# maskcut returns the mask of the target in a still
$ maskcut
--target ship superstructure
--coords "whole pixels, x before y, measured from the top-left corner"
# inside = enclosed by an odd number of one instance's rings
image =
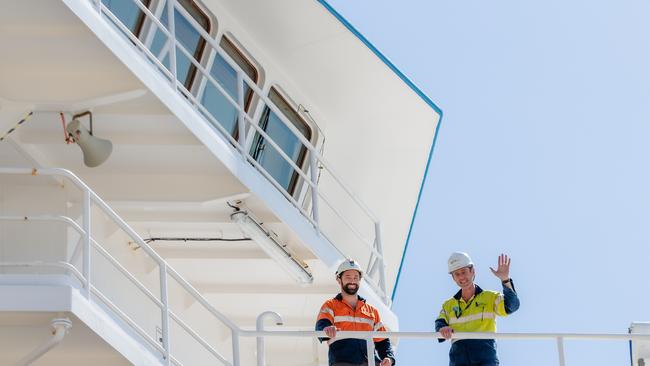
[[[258,315],[271,310],[283,314],[283,330],[311,328],[321,302],[337,293],[332,269],[347,256],[357,259],[367,270],[362,295],[381,310],[386,325],[397,331],[399,322],[390,309],[391,294],[442,112],[326,3],[317,1],[74,0],[38,1],[5,1],[0,12],[0,132],[4,138],[0,145],[0,307],[1,341],[0,363],[13,363],[33,353],[45,365],[106,364],[255,365],[255,339],[237,337],[237,329],[254,329]],[[326,348],[310,338],[267,339],[267,364],[324,365]],[[39,333],[46,342],[49,328],[64,339],[61,344],[39,345]]]

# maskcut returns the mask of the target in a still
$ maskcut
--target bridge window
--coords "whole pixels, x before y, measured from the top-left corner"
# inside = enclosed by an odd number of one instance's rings
[[[180,12],[178,8],[174,11],[174,23],[177,42],[184,47],[187,52],[192,55],[197,62],[200,62],[205,48],[206,42],[192,23],[190,19],[195,21],[208,35],[211,31],[211,22],[209,17],[196,3],[190,0],[176,0],[178,6],[182,7],[190,16],[189,18]],[[176,57],[176,62],[177,76],[178,80],[182,82],[186,89],[191,90],[197,72],[197,68],[193,64],[186,54],[177,48]],[[151,45],[150,49],[167,68],[170,68],[170,62],[169,57],[170,45],[166,36],[161,30],[157,29]],[[159,7],[160,21],[165,27],[168,27],[168,12],[166,6],[168,1],[162,0]]]
[[[102,0],[102,4],[108,9],[137,37],[140,33],[144,24],[145,14],[136,4],[133,0]],[[140,0],[142,4],[147,8],[150,4],[151,0]]]
[[[260,134],[256,132],[251,149],[251,155],[289,194],[293,194],[299,181],[300,176],[295,170],[278,152],[275,148],[266,142]],[[259,125],[282,150],[298,167],[303,168],[304,161],[307,154],[307,149],[299,139],[280,118],[276,113],[266,106],[259,121]],[[269,98],[289,121],[309,142],[312,138],[312,130],[306,122],[286,99],[280,93],[276,88],[272,87],[269,93]]]
[[[233,104],[229,102],[223,94],[213,83],[206,80],[205,88],[201,97],[201,103],[215,119],[219,123],[234,137],[238,138],[238,131],[237,124],[239,113]],[[237,71],[222,56],[215,52],[215,56],[210,69],[210,74],[219,85],[225,90],[229,97],[238,103]],[[221,38],[220,45],[225,52],[236,64],[253,82],[257,84],[259,80],[259,74],[258,70],[254,64],[235,44],[230,38],[225,36]],[[253,98],[253,91],[246,85],[244,91],[244,106],[246,113],[250,110]]]

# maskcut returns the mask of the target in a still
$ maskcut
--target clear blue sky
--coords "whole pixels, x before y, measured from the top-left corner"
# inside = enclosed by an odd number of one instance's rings
[[[648,283],[650,191],[650,2],[641,0],[449,1],[329,0],[338,10],[443,109],[444,117],[415,224],[394,307],[400,317],[402,330],[430,330],[442,302],[457,290],[445,270],[446,257],[455,249],[470,252],[478,267],[477,283],[486,288],[501,288],[488,269],[502,251],[511,255],[513,276],[523,305],[514,316],[499,320],[500,332],[625,332],[632,321],[650,321]],[[567,365],[629,365],[628,344],[620,342],[567,342]],[[499,342],[502,365],[548,366],[558,364],[553,342]],[[447,365],[448,343],[402,341],[398,353],[400,365]]]

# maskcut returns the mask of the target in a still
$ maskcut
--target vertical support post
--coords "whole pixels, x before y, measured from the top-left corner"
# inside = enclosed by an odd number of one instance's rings
[[[166,365],[171,365],[170,349],[169,320],[170,320],[169,313],[168,284],[167,265],[164,261],[159,264],[160,276],[160,291],[161,301],[163,305],[161,317],[162,339],[163,346],[165,353],[164,357]]]
[[[239,334],[237,330],[237,329],[232,328],[234,329],[231,329],[232,338],[233,358],[233,366],[241,366],[240,355]]]
[[[71,255],[68,260],[69,263],[74,264],[77,260],[79,256],[83,253],[82,242],[84,240],[84,236],[81,236],[77,242]]]
[[[258,336],[256,341],[257,345],[257,366],[264,366],[266,365],[265,360],[265,344],[264,337],[260,336]],[[257,331],[263,330],[259,325],[256,329],[259,330]]]
[[[383,247],[382,239],[381,234],[381,225],[379,221],[374,222],[375,236],[375,246],[377,251],[380,255],[380,258],[378,258],[379,264],[379,286],[383,293],[384,301],[387,305],[389,302],[389,298],[386,287],[385,266]]]
[[[170,70],[172,74],[172,86],[176,91],[177,85],[177,74],[176,51],[176,43],[175,20],[175,6],[176,0],[167,0],[168,30],[171,35],[169,39],[169,48]]]
[[[283,323],[282,317],[278,313],[271,311],[265,311],[258,316],[256,322],[256,331],[264,331],[264,319],[268,316],[274,316],[277,325],[282,325]],[[257,366],[265,366],[265,344],[263,335],[256,337],[257,345]]]
[[[91,272],[90,268],[91,264],[91,205],[90,192],[87,188],[83,193],[83,206],[82,211],[83,220],[82,224],[84,232],[83,241],[83,254],[82,269],[85,280],[84,295],[87,299],[90,299],[91,277]]]
[[[563,337],[558,337],[556,338],[557,344],[558,353],[559,361],[559,366],[565,366],[565,357],[564,346]]]
[[[245,113],[245,83],[242,75],[242,71],[238,69],[237,74],[238,101],[239,111],[239,116],[237,121],[238,133],[239,148],[243,158],[246,160],[247,148],[246,128]]]
[[[309,149],[310,163],[310,172],[311,180],[313,184],[311,191],[312,209],[312,217],[316,224],[316,229],[318,234],[320,235],[319,207],[318,204],[318,163],[316,155],[312,149]]]
[[[95,2],[96,7],[99,14],[101,15],[101,0],[97,0],[93,1]]]
[[[372,337],[371,337],[366,340],[367,346],[367,355],[368,365],[370,366],[374,366],[375,364],[375,352],[374,341]]]
[[[367,276],[371,277],[374,276],[375,272],[376,272],[377,268],[379,268],[378,264],[379,264],[378,256],[376,256],[374,252],[370,252],[370,258],[368,264],[366,272]],[[376,249],[376,245],[373,241],[373,245]]]

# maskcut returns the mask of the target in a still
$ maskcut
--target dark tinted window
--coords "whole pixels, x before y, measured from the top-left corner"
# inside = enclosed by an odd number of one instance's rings
[[[211,82],[207,82],[201,100],[201,102],[215,119],[228,131],[235,137],[237,134],[237,126],[238,114],[237,110]],[[216,53],[212,66],[210,70],[210,74],[214,79],[227,93],[234,101],[238,101],[237,71],[229,65],[223,57]],[[220,43],[223,50],[231,57],[250,79],[257,83],[258,81],[258,72],[255,67],[229,39],[223,37]],[[245,110],[248,111],[252,98],[253,92],[247,85],[244,90],[245,100]]]
[[[251,150],[252,157],[261,164],[275,180],[292,195],[299,178],[298,174],[291,166],[278,152],[275,148],[268,144],[260,134],[256,133]],[[298,167],[302,166],[307,150],[297,137],[267,105],[264,110],[260,119],[259,125],[282,150],[288,156],[295,162]],[[283,98],[275,88],[271,88],[269,98],[308,141],[311,139],[311,129],[290,104]]]

